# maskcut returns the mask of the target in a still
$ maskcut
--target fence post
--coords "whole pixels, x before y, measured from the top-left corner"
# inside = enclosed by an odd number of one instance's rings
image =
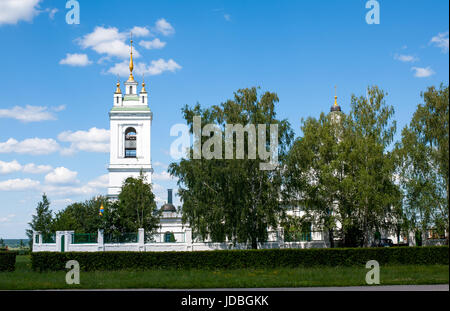
[[[97,239],[98,251],[104,251],[104,230],[102,229],[98,229],[98,237]]]
[[[285,248],[284,239],[284,228],[280,227],[277,233],[278,235],[278,244],[279,248]]]
[[[415,235],[414,231],[409,231],[408,234],[408,245],[411,246],[416,246],[416,242]]]
[[[145,249],[145,232],[143,228],[139,228],[138,231],[138,251],[144,251]]]
[[[42,238],[41,233],[38,231],[33,231],[32,249],[32,251],[36,251],[41,250]],[[38,241],[36,244],[36,235],[38,237]]]
[[[185,231],[185,235],[186,251],[191,251],[193,250],[192,233],[192,229],[190,228],[186,228]]]
[[[55,236],[56,246],[56,250],[57,252],[61,252],[62,251],[61,244],[61,239],[63,238],[61,238],[64,234],[66,232],[62,231],[56,231]]]
[[[72,243],[72,234],[74,234],[74,231],[64,231],[65,239],[65,250],[66,252],[71,251],[70,246]]]

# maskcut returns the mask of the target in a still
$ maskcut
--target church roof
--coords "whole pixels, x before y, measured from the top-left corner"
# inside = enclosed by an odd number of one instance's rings
[[[335,96],[335,100],[334,105],[330,108],[330,112],[341,112],[341,108],[337,103],[337,96]]]
[[[161,211],[166,212],[176,212],[176,208],[173,204],[169,203],[164,204],[161,208]]]

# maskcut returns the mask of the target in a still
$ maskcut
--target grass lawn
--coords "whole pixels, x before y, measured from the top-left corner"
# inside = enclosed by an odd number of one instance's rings
[[[365,285],[365,275],[369,270],[364,267],[322,267],[300,268],[218,270],[214,271],[200,270],[182,270],[110,271],[80,272],[80,285],[66,285],[65,280],[65,271],[39,273],[31,270],[30,256],[17,256],[16,263],[16,272],[0,272],[0,290],[9,289],[48,289],[71,288],[165,288],[224,288],[231,287],[235,288],[276,287],[329,286],[350,286]],[[449,265],[433,265],[427,266],[407,265],[401,266],[380,266],[380,285],[409,284],[449,284]]]

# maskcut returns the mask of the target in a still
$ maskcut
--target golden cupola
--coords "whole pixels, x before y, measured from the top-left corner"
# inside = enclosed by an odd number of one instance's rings
[[[336,89],[336,85],[335,88],[335,93],[334,100],[335,98],[334,105],[331,107],[330,112],[337,112],[337,111],[341,112],[341,107],[338,105],[337,100]]]

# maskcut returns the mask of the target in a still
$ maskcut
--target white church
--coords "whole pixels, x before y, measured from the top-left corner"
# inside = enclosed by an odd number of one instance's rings
[[[132,39],[129,68],[130,74],[122,89],[118,81],[113,96],[113,105],[109,112],[110,126],[110,162],[108,168],[109,176],[108,197],[112,200],[117,199],[124,181],[129,177],[138,177],[141,170],[146,178],[146,182],[151,184],[153,171],[151,157],[151,130],[153,114],[149,106],[149,98],[143,81],[140,88],[133,75],[133,64]],[[248,245],[239,244],[234,246],[231,242],[218,243],[194,239],[189,224],[182,224],[181,211],[177,210],[172,201],[172,189],[168,189],[167,203],[161,207],[160,225],[156,235],[149,240],[145,239],[144,229],[140,229],[132,240],[122,243],[108,241],[105,237],[102,230],[98,230],[96,240],[87,242],[77,242],[75,231],[57,231],[52,241],[44,241],[41,232],[33,232],[33,252],[46,251],[66,252],[71,251],[190,251],[228,249],[247,249]],[[276,228],[269,235],[269,240],[264,243],[260,243],[259,248],[273,248],[296,247],[304,248],[315,247],[326,247],[324,240],[321,233],[315,233],[304,241],[292,242],[284,242],[282,229]]]
[[[153,171],[151,159],[151,128],[153,117],[149,104],[149,98],[143,81],[140,90],[138,82],[133,78],[133,67],[132,40],[129,66],[130,74],[128,80],[124,82],[124,94],[118,81],[113,97],[113,105],[109,112],[110,126],[110,162],[108,167],[109,175],[108,197],[112,200],[117,199],[124,181],[129,177],[138,177],[142,170],[147,182],[151,184]],[[124,243],[112,242],[105,239],[102,230],[98,230],[96,240],[79,242],[74,231],[57,231],[52,241],[44,241],[41,232],[33,232],[33,251],[54,251],[58,252],[71,251],[190,251],[228,249],[245,249],[250,246],[246,244],[234,244],[230,242],[217,243],[208,241],[201,241],[193,238],[192,231],[188,224],[182,224],[181,212],[174,207],[172,200],[172,190],[168,189],[167,203],[161,207],[162,214],[158,231],[149,241],[145,239],[144,229],[139,229],[134,238]],[[285,241],[282,228],[274,228],[269,231],[269,240],[264,243],[259,243],[258,248],[300,248],[327,247],[328,240],[324,232],[312,232],[297,241]],[[340,109],[335,98],[335,102],[330,111],[340,113]],[[289,212],[300,217],[302,212],[297,209]]]

